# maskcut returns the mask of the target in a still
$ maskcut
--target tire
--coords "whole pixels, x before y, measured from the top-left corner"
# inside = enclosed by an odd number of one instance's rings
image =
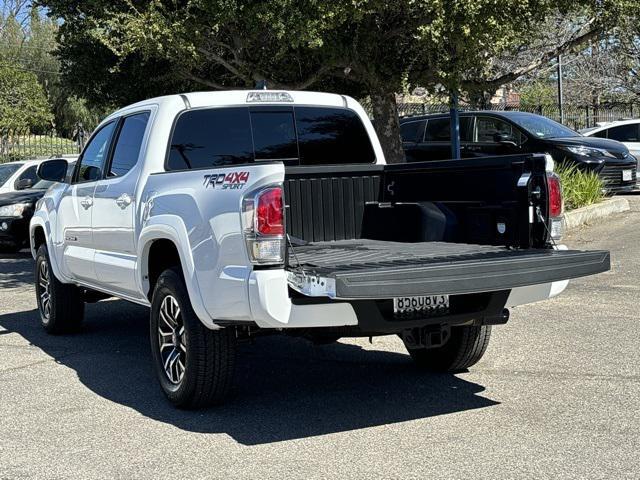
[[[85,304],[82,290],[75,285],[61,283],[55,276],[51,268],[51,264],[46,245],[42,244],[38,249],[36,257],[35,276],[35,287],[41,324],[46,331],[51,334],[71,333],[79,330],[83,321]]]
[[[193,311],[181,272],[177,269],[168,269],[161,274],[154,289],[150,317],[150,335],[152,356],[160,386],[170,402],[178,408],[190,409],[199,408],[222,403],[232,387],[236,349],[236,339],[235,330],[231,328],[212,330],[205,327]]]
[[[427,349],[407,349],[410,355],[418,367],[422,370],[436,372],[457,372],[464,371],[478,362],[484,354],[489,343],[491,332],[491,326],[463,326],[461,327],[451,327],[451,338],[442,347]]]

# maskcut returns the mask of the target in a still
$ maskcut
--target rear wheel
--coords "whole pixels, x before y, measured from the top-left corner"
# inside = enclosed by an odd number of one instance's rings
[[[150,326],[151,348],[157,376],[162,389],[171,403],[180,408],[196,408],[221,403],[228,394],[232,385],[236,346],[235,330],[228,328],[217,330],[211,330],[205,327],[193,311],[181,272],[177,269],[168,269],[161,274],[154,290],[151,311]]]
[[[488,345],[491,333],[491,326],[464,326],[460,327],[452,327],[449,340],[441,347],[425,349],[407,349],[413,360],[420,369],[436,372],[456,372],[464,370],[476,364],[483,356]]]
[[[46,246],[42,244],[38,249],[36,258],[35,277],[36,281],[35,288],[42,327],[49,333],[54,334],[75,332],[80,328],[84,314],[84,304],[83,293],[80,288],[74,285],[61,283],[55,276],[51,268],[50,260]]]

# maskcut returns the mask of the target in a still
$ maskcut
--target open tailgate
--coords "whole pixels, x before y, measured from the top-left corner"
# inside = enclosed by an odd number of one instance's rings
[[[437,242],[407,243],[367,240],[347,240],[332,242],[322,242],[289,248],[289,283],[295,289],[308,296],[325,296],[337,299],[380,299],[403,296],[477,293],[512,289],[516,287],[547,283],[600,273],[610,269],[610,255],[608,251],[586,251],[539,249],[515,250],[504,247]]]

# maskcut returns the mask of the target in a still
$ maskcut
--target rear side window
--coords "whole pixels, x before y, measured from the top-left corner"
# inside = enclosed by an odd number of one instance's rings
[[[296,107],[295,112],[300,154],[300,165],[374,163],[375,159],[375,154],[365,127],[355,112],[345,109],[310,107]]]
[[[640,141],[639,136],[639,124],[629,124],[615,127],[608,129],[608,138],[622,142],[636,142]]]
[[[167,164],[167,170],[182,170],[196,168],[218,167],[260,161],[284,161],[288,164],[300,165],[370,163],[375,162],[375,155],[365,127],[356,113],[346,109],[315,107],[287,107],[257,106],[218,108],[186,111],[178,119],[172,136]]]
[[[122,176],[129,172],[137,163],[141,148],[144,135],[149,117],[149,111],[125,117],[122,124],[115,147],[108,176],[112,177],[117,176]]]
[[[400,125],[400,131],[403,142],[414,142],[418,141],[418,136],[420,128],[424,123],[419,121],[414,121],[412,122],[407,122]]]
[[[250,125],[249,112],[246,107],[230,108],[208,109],[188,111],[181,115],[176,124],[172,137],[167,168],[171,170],[182,170],[195,168],[218,167],[244,163],[253,160],[253,148]]]

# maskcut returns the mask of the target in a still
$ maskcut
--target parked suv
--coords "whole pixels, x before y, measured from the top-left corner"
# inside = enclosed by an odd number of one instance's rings
[[[40,177],[59,182],[45,194],[30,223],[30,240],[35,262],[35,288],[41,325],[52,334],[78,329],[82,321],[85,302],[113,296],[150,307],[150,333],[152,357],[159,383],[169,400],[179,407],[196,407],[221,401],[231,386],[236,343],[260,335],[284,333],[325,341],[346,336],[400,335],[416,364],[424,370],[457,371],[473,366],[486,351],[492,325],[507,323],[511,306],[547,299],[562,292],[571,278],[607,271],[611,265],[608,251],[571,251],[558,246],[562,212],[561,186],[544,155],[493,157],[470,161],[386,165],[380,144],[365,110],[353,99],[339,95],[308,92],[232,91],[174,95],[141,102],[113,113],[96,130],[79,159],[71,179],[65,180],[65,160],[46,161],[38,168]]]
[[[501,112],[480,111],[460,113],[461,157],[466,158],[527,153],[549,153],[556,162],[574,164],[583,169],[597,172],[603,180],[607,189],[613,192],[622,192],[634,190],[636,186],[637,162],[626,146],[616,141],[603,138],[586,137],[548,118],[531,113],[510,111]],[[403,118],[400,123],[404,149],[409,162],[447,159],[451,157],[450,124],[449,114],[435,114],[423,116]]]

